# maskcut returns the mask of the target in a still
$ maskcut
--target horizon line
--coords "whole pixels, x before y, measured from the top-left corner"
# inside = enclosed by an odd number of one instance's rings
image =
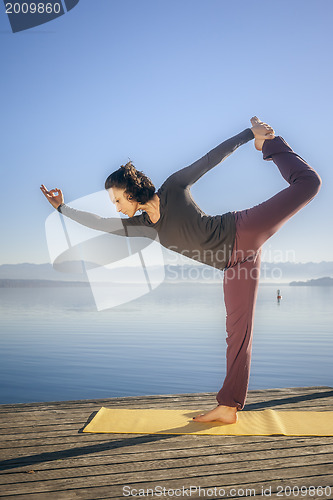
[[[302,262],[288,261],[268,261],[262,260],[260,264],[296,264],[294,265],[303,264],[316,264],[329,263],[333,263],[333,260],[309,261]],[[193,264],[189,263],[167,263],[164,265],[170,265],[182,267],[185,266],[205,266],[212,267],[212,269],[218,269],[211,266],[209,266],[206,264],[194,261]],[[23,261],[25,262],[9,263],[0,263],[0,266],[7,265],[22,265],[26,264],[31,265],[43,265],[47,264],[53,266],[51,262],[44,262],[40,263]],[[81,260],[73,260],[72,262],[81,262]],[[159,266],[159,264],[152,264],[152,266]],[[136,267],[135,265],[131,267]],[[149,265],[145,267],[150,267]],[[129,266],[124,266],[127,267]]]

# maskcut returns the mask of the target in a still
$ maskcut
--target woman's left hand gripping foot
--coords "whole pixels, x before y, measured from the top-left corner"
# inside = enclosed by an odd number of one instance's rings
[[[237,408],[228,406],[218,405],[217,407],[204,414],[201,414],[193,418],[194,421],[199,422],[205,422],[218,421],[227,424],[232,424],[237,422],[238,417],[237,412]]]

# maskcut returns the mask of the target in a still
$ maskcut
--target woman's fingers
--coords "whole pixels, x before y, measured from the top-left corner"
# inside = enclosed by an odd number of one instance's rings
[[[60,194],[61,196],[61,190],[57,188],[49,190],[47,190],[45,186],[42,184],[40,188],[43,193],[48,200],[50,201],[52,199],[57,198]],[[58,194],[55,194],[56,193]]]
[[[54,193],[59,193],[60,195],[61,191],[59,188],[55,188],[48,191],[44,185],[43,186],[42,184],[40,189],[44,192],[42,193],[47,194],[50,196],[54,196],[53,192]]]
[[[40,187],[41,190],[51,205],[55,208],[56,208],[60,205],[59,204],[64,202],[63,194],[59,188],[55,188],[48,191],[43,183]]]
[[[42,191],[46,197],[51,197],[52,195],[48,192],[50,191],[44,190],[42,190]]]
[[[50,193],[49,192],[44,185],[41,185],[41,189],[45,195],[45,193],[46,193]]]

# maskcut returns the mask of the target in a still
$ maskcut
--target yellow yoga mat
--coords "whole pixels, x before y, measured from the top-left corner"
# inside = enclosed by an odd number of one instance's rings
[[[238,422],[234,424],[225,424],[217,422],[202,423],[193,421],[192,418],[202,412],[202,410],[190,411],[176,410],[140,409],[110,409],[102,407],[88,425],[84,428],[83,432],[100,433],[107,433],[164,434],[235,435],[278,435],[301,436],[333,436],[333,411],[279,411],[268,409],[261,411],[238,411]]]

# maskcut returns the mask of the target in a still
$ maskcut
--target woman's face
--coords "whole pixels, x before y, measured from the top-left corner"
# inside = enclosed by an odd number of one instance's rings
[[[107,190],[112,203],[114,203],[118,212],[120,212],[130,217],[134,216],[134,215],[139,208],[139,201],[129,199],[129,195],[125,194],[125,190],[120,188],[112,187]]]

